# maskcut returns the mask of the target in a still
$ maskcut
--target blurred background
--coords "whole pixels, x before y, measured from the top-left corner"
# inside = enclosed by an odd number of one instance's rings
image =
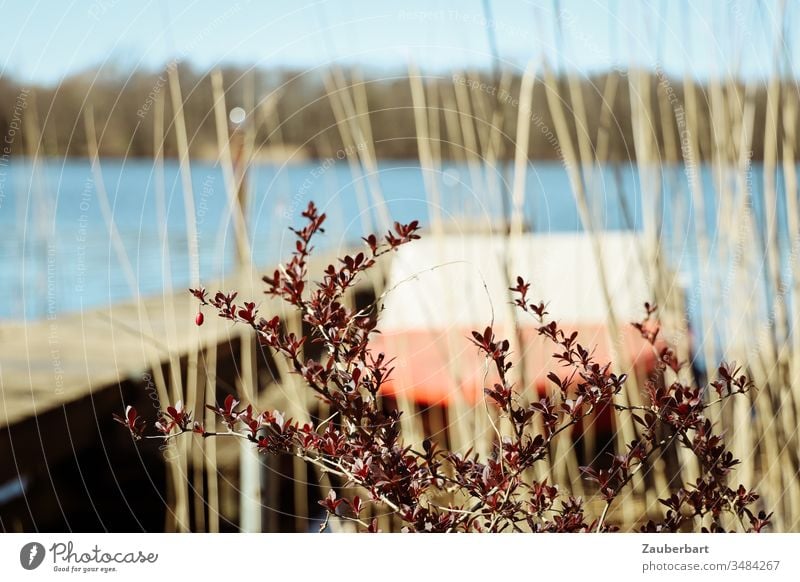
[[[652,363],[628,323],[642,317],[644,301],[658,302],[665,338],[676,346],[689,381],[713,381],[719,361],[736,361],[754,378],[756,390],[715,410],[715,420],[742,462],[731,479],[757,488],[778,532],[800,527],[798,420],[800,416],[800,209],[798,199],[798,5],[780,0],[647,1],[638,3],[553,0],[442,2],[246,2],[97,0],[82,4],[47,1],[4,6],[0,44],[0,336],[0,531],[315,531],[322,517],[316,500],[335,484],[294,459],[259,458],[248,449],[196,438],[169,446],[133,445],[110,417],[129,403],[154,417],[159,407],[180,399],[211,425],[214,417],[202,407],[231,394],[262,407],[276,407],[296,418],[325,417],[325,409],[245,331],[213,320],[198,329],[186,287],[233,289],[258,300],[261,311],[290,316],[262,295],[258,280],[294,249],[290,228],[311,199],[330,216],[326,234],[317,241],[318,273],[337,255],[358,247],[363,235],[387,230],[394,220],[421,220],[424,240],[403,248],[348,298],[354,306],[383,305],[378,348],[403,361],[385,400],[405,410],[404,433],[408,443],[432,435],[456,450],[488,452],[495,434],[482,397],[482,362],[465,337],[493,320],[513,341],[522,387],[532,395],[546,390],[549,350],[509,306],[508,283],[522,274],[553,315],[632,379],[623,398],[635,404]],[[591,499],[577,467],[630,439],[637,428],[624,418],[600,418],[576,434],[563,434],[541,474]],[[673,478],[692,479],[698,468],[678,454],[637,479],[613,520],[627,530],[661,513],[659,500]],[[381,515],[382,529],[393,529],[391,516]]]

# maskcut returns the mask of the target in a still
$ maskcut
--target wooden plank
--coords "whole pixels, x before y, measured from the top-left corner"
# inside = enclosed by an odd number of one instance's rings
[[[133,377],[141,377],[151,366],[151,357],[163,363],[171,353],[183,354],[192,346],[225,340],[229,324],[210,317],[207,325],[199,329],[194,323],[196,303],[187,292],[176,296],[151,298],[138,303],[127,303],[81,313],[61,315],[51,320],[5,324],[0,331],[0,428],[47,411]]]
[[[205,325],[196,326],[197,301],[182,288],[173,295],[158,296],[78,313],[60,314],[54,318],[31,322],[7,322],[0,326],[0,429],[42,414],[129,380],[139,384],[154,362],[167,362],[171,354],[181,357],[191,350],[238,340],[240,330],[230,322],[215,316],[212,309],[206,309]],[[264,295],[260,271],[249,271],[206,285],[210,292],[220,289],[237,289],[240,300],[254,300],[263,315],[293,317],[294,313],[281,303]],[[311,276],[315,279],[333,259],[324,255],[309,264]]]

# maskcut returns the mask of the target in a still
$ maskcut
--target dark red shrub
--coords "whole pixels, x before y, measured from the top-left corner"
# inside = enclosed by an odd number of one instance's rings
[[[378,405],[378,394],[391,377],[392,361],[370,349],[370,336],[376,332],[376,310],[350,310],[341,299],[359,276],[374,266],[378,258],[418,238],[419,223],[398,224],[382,238],[367,236],[365,250],[327,267],[320,281],[309,285],[307,269],[313,236],[321,231],[325,218],[312,203],[303,213],[305,227],[294,231],[297,245],[287,265],[264,278],[267,293],[291,304],[311,331],[303,338],[287,332],[279,317],[261,318],[253,302],[236,303],[236,292],[208,294],[205,289],[190,290],[203,307],[212,306],[221,317],[253,327],[260,342],[284,358],[307,386],[330,405],[335,415],[318,426],[297,423],[274,411],[258,412],[229,396],[221,406],[210,406],[227,430],[219,434],[194,423],[179,403],[166,409],[155,426],[161,434],[145,437],[168,439],[192,431],[206,438],[222,434],[246,439],[264,453],[294,455],[364,491],[369,498],[342,499],[332,490],[320,504],[332,515],[357,523],[366,531],[377,531],[376,523],[361,519],[365,503],[381,504],[403,522],[404,531],[433,532],[482,531],[586,532],[616,530],[606,520],[609,509],[638,472],[646,472],[656,457],[681,446],[697,457],[702,473],[695,483],[678,483],[662,502],[666,510],[662,520],[648,522],[641,531],[674,531],[700,528],[720,532],[724,512],[734,515],[747,531],[762,531],[771,516],[750,509],[759,496],[742,485],[733,490],[726,484],[729,471],[738,463],[705,415],[707,390],[664,380],[666,371],[681,369],[673,352],[660,341],[654,305],[645,304],[645,319],[634,324],[656,352],[659,363],[645,387],[647,406],[620,405],[616,397],[628,379],[593,361],[592,350],[580,343],[576,333],[564,332],[555,321],[546,321],[546,305],[529,301],[530,285],[519,276],[513,289],[515,306],[536,319],[539,334],[555,344],[554,357],[567,371],[566,378],[551,374],[554,392],[531,402],[508,378],[512,366],[508,340],[496,337],[492,326],[472,333],[471,341],[495,369],[500,381],[484,389],[488,399],[510,420],[511,433],[498,436],[489,458],[441,449],[429,439],[417,444],[402,441],[398,410],[387,410]],[[583,478],[594,485],[605,506],[599,518],[587,517],[582,499],[562,494],[558,484],[532,481],[525,472],[549,456],[552,440],[596,411],[608,408],[631,415],[638,429],[636,438],[602,465],[582,467]],[[721,400],[748,390],[751,385],[735,366],[723,364],[712,386]],[[124,417],[116,417],[137,438],[143,437],[144,423],[130,406]],[[323,346],[325,358],[301,360],[301,348],[306,341]]]

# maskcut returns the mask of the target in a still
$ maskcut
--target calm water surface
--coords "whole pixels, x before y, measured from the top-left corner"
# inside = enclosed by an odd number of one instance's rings
[[[187,221],[178,163],[167,161],[162,173],[147,160],[103,160],[102,176],[109,203],[107,214],[88,160],[48,160],[34,168],[23,159],[0,169],[0,295],[0,319],[42,318],[52,314],[95,307],[141,295],[155,294],[166,288],[185,288],[190,280]],[[330,215],[327,233],[317,244],[322,248],[346,246],[378,226],[381,214],[369,193],[377,184],[391,219],[406,221],[417,218],[427,225],[432,211],[426,191],[438,190],[443,218],[488,228],[499,223],[505,211],[502,192],[509,192],[514,173],[506,166],[489,170],[451,164],[427,175],[416,162],[382,162],[376,176],[353,176],[345,163],[317,162],[288,165],[264,164],[253,167],[249,176],[249,206],[246,213],[256,265],[265,267],[291,252],[291,235],[286,228],[297,223],[298,212],[312,199]],[[221,169],[213,164],[193,163],[192,184],[198,235],[200,276],[205,281],[230,271],[234,260],[234,233]],[[693,221],[697,219],[683,167],[663,168],[659,178],[664,193],[662,235],[672,266],[681,272],[690,296],[709,274],[697,257]],[[578,232],[583,230],[566,172],[559,163],[538,162],[528,166],[524,214],[529,227],[538,232]],[[645,217],[642,181],[634,166],[622,165],[599,169],[588,186],[594,222],[604,230],[643,230]],[[708,167],[699,172],[706,194],[704,217],[712,245],[727,244],[717,239],[714,179]],[[760,168],[754,167],[749,183],[757,195],[762,183]],[[757,217],[765,216],[756,194],[751,207]],[[785,216],[785,201],[781,192],[777,216]],[[779,219],[781,236],[786,239],[785,221]]]

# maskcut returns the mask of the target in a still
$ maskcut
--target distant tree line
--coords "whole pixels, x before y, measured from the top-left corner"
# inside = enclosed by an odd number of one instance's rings
[[[417,158],[417,126],[408,72],[315,71],[226,68],[222,71],[227,109],[237,106],[253,111],[255,145],[264,151],[296,152],[309,157],[327,157],[347,147],[336,118],[369,130],[378,158]],[[91,105],[97,128],[101,155],[119,157],[152,157],[157,144],[162,144],[165,157],[177,156],[174,118],[167,69],[153,72],[103,73],[88,71],[68,78],[57,86],[26,86],[13,79],[0,77],[0,134],[10,155],[87,156],[87,145],[82,112]],[[595,149],[602,140],[609,160],[622,161],[636,159],[634,127],[652,133],[656,147],[653,156],[665,161],[678,161],[688,132],[693,132],[699,159],[709,159],[719,132],[735,132],[747,91],[741,83],[723,84],[721,88],[705,83],[694,83],[695,103],[688,118],[683,80],[647,72],[644,91],[625,74],[614,71],[580,78],[578,86],[586,114],[584,120],[573,107],[574,86],[564,76],[555,79],[573,137],[584,131]],[[486,71],[428,74],[424,80],[427,131],[435,146],[435,153],[443,159],[465,160],[471,153],[465,131],[473,133],[478,156],[486,154],[491,126],[500,130],[492,146],[497,159],[513,159],[518,121],[521,75],[508,73],[497,79]],[[212,159],[218,150],[210,74],[181,64],[178,69],[191,156]],[[528,156],[533,159],[557,159],[560,154],[544,82],[539,77],[534,84]],[[750,89],[755,118],[751,159],[763,158],[768,95],[766,82]],[[783,140],[782,111],[789,100],[798,101],[796,84],[783,83],[775,101],[778,151]],[[163,99],[165,135],[155,137],[154,109]],[[713,108],[715,89],[723,91],[725,106]],[[615,91],[607,91],[612,74]],[[332,93],[342,107],[333,107]],[[603,105],[610,95],[610,109]]]

